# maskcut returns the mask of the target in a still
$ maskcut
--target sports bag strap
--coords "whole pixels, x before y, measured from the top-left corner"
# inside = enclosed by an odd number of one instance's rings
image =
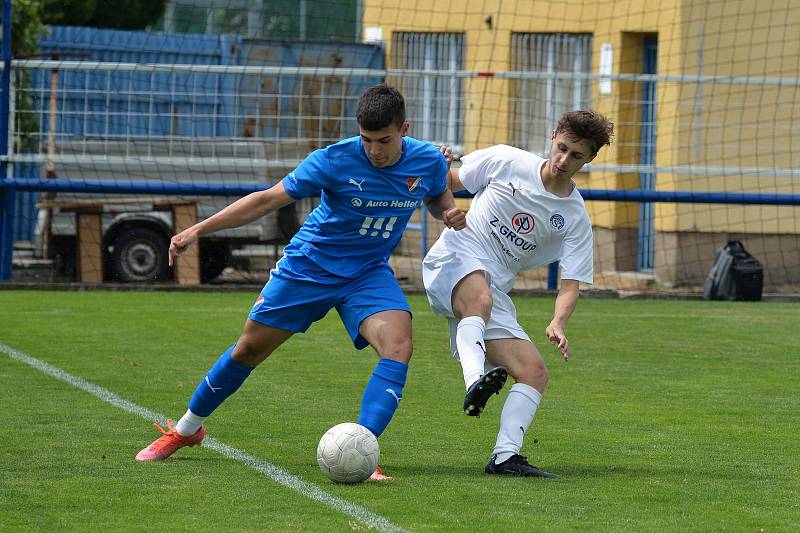
[[[746,257],[750,255],[745,249],[743,245],[740,241],[736,240],[731,240],[727,243],[726,247],[734,256],[741,257]]]

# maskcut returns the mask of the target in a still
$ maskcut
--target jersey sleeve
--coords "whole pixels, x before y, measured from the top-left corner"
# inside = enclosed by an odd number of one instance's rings
[[[502,146],[495,146],[493,147],[477,150],[462,158],[462,165],[459,170],[459,177],[466,190],[474,194],[485,187],[505,169],[509,161],[509,157],[503,157],[501,151]]]
[[[318,196],[322,190],[325,183],[325,178],[329,173],[329,163],[325,149],[314,151],[308,156],[291,172],[283,179],[284,188],[289,196],[296,200],[311,196]]]
[[[593,281],[593,241],[591,225],[587,217],[583,219],[577,230],[567,235],[562,245],[560,264],[562,279],[571,279],[591,284]]]
[[[449,167],[443,155],[439,157],[433,166],[432,173],[432,185],[426,196],[432,198],[438,197],[445,192],[447,185],[447,175]]]

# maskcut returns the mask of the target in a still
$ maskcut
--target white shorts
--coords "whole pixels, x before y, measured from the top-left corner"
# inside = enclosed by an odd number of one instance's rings
[[[480,260],[464,254],[449,253],[438,257],[429,255],[423,262],[423,281],[429,301],[435,314],[448,318],[452,356],[459,359],[456,344],[456,332],[459,321],[455,316],[452,307],[452,292],[457,283],[470,273],[477,271],[483,271],[492,292],[493,305],[489,321],[486,325],[484,340],[515,338],[532,341],[516,320],[516,309],[510,297],[493,284],[489,270]]]

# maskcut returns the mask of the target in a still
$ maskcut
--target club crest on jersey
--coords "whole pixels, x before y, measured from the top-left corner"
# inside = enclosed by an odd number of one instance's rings
[[[261,295],[260,294],[256,301],[253,305],[251,309],[255,310],[258,307],[263,303],[264,299],[265,298]]]
[[[408,190],[409,192],[413,192],[418,186],[422,180],[422,177],[409,177],[411,178],[407,178],[407,182]]]
[[[563,229],[565,225],[565,220],[564,216],[559,213],[555,213],[550,217],[549,221],[551,226],[554,230],[559,231]]]
[[[527,235],[533,232],[535,225],[535,219],[531,214],[523,212],[515,214],[512,218],[512,227],[517,234],[518,235]]]

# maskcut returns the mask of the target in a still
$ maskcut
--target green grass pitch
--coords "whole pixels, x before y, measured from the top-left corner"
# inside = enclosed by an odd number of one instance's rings
[[[314,459],[318,439],[330,425],[357,419],[361,393],[376,359],[371,350],[354,351],[335,313],[296,336],[265,362],[207,422],[208,436],[262,462],[282,468],[304,484],[302,491],[283,485],[249,465],[208,447],[186,450],[159,464],[137,464],[132,457],[157,435],[150,422],[8,355],[10,351],[25,354],[156,413],[179,418],[197,383],[217,357],[237,337],[255,294],[234,293],[40,292],[0,291],[0,530],[205,530],[348,531],[369,529],[377,524],[342,511],[351,504],[387,521],[382,525],[412,531],[779,531],[800,530],[800,333],[800,307],[795,304],[582,299],[568,329],[572,358],[565,364],[553,348],[540,344],[552,378],[523,450],[531,462],[563,476],[556,480],[494,478],[482,473],[495,439],[503,395],[492,399],[479,420],[462,415],[463,384],[459,367],[449,357],[445,321],[433,316],[423,296],[413,296],[415,352],[401,408],[380,440],[383,466],[396,480],[383,484],[335,485],[322,476]],[[539,340],[553,310],[553,298],[516,298],[521,324]]]

